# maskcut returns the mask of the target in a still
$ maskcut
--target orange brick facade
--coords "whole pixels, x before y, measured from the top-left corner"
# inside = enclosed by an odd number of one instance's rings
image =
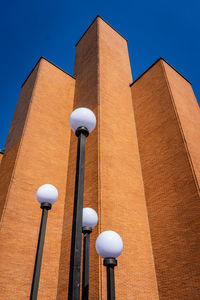
[[[159,60],[155,65],[132,85],[133,104],[135,114],[139,148],[150,228],[157,280],[160,299],[200,299],[199,275],[200,267],[199,237],[200,215],[199,180],[199,153],[198,144],[200,140],[200,116],[199,109],[190,84],[163,60]]]
[[[161,58],[135,82],[130,86],[132,79],[127,44],[126,40],[98,16],[77,44],[73,78],[45,59],[41,58],[23,86],[6,143],[5,150],[0,167],[0,211],[1,221],[0,244],[0,299],[29,299],[41,212],[35,196],[37,188],[44,183],[54,184],[59,192],[59,199],[49,213],[39,288],[38,300],[62,300],[67,298],[75,173],[77,140],[69,125],[69,117],[73,109],[82,106],[92,109],[97,118],[97,126],[87,139],[84,200],[84,207],[92,207],[98,212],[99,221],[91,236],[90,265],[90,300],[106,300],[106,277],[105,268],[95,249],[95,241],[99,233],[105,230],[114,230],[120,234],[124,243],[124,250],[118,260],[116,271],[116,300],[200,299],[200,263],[199,240],[200,207],[199,186],[200,174],[199,157],[200,119],[199,108],[190,84]]]

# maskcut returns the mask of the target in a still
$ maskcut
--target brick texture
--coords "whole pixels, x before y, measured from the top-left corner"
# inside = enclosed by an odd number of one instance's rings
[[[199,299],[200,295],[199,280],[199,270],[200,266],[199,247],[200,204],[199,193],[196,177],[198,177],[197,167],[197,149],[200,126],[199,111],[191,87],[188,82],[167,64],[160,60],[132,85],[133,100],[142,170],[147,204],[153,251],[160,299]]]
[[[56,186],[59,192],[59,199],[49,212],[40,281],[38,299],[56,299],[60,252],[63,218],[65,194],[70,135],[70,130],[68,120],[73,104],[75,80],[71,77],[42,58],[23,87],[6,145],[7,152],[4,158],[6,166],[11,165],[9,189],[5,184],[6,194],[6,202],[1,220],[0,249],[1,276],[0,281],[1,299],[29,299],[38,234],[41,214],[41,210],[36,198],[36,191],[39,186],[46,183],[50,183]],[[7,186],[9,180],[5,179]]]
[[[81,107],[87,107],[91,109],[98,118],[97,87],[97,23],[94,23],[87,33],[76,48],[76,53],[74,73],[76,77],[74,108]],[[70,253],[71,243],[70,245],[72,224],[73,206],[76,163],[77,139],[73,133],[71,137],[69,160],[67,181],[66,206],[63,229],[62,246],[60,266],[60,273],[58,291],[58,299],[62,300],[68,294],[68,282]],[[98,125],[96,129],[91,133],[87,139],[86,144],[85,173],[84,203],[84,207],[90,207],[94,209],[98,212]],[[90,299],[98,299],[99,287],[98,258],[95,248],[95,243],[98,233],[98,226],[93,231],[90,238],[90,244],[91,248],[90,253]]]
[[[79,42],[76,48],[75,69],[76,80],[74,108],[81,106],[85,106],[93,110],[97,118],[97,124],[96,128],[87,139],[85,175],[84,207],[92,207],[98,212],[99,222],[91,236],[90,261],[90,299],[106,299],[106,276],[102,261],[98,258],[95,248],[95,243],[98,233],[105,230],[115,230],[122,236],[124,243],[124,251],[119,260],[119,265],[116,269],[116,299],[158,299],[158,295],[155,274],[144,193],[138,149],[131,94],[129,84],[132,80],[126,41],[107,24],[98,17]],[[66,247],[69,243],[71,236],[71,231],[75,173],[76,147],[76,138],[72,135],[71,140],[67,182],[66,205],[63,230],[59,283],[57,299],[63,299],[67,295],[70,251],[70,247]]]
[[[100,191],[99,201],[100,213],[100,230],[114,230],[120,234],[124,243],[124,249],[119,259],[119,265],[116,269],[116,299],[157,299],[158,297],[154,266],[146,207],[141,170],[133,109],[132,104],[131,92],[129,84],[132,80],[130,65],[126,40],[123,38],[100,19],[99,22],[99,100],[100,104],[99,111],[99,171],[100,181],[99,185]],[[102,299],[106,299],[106,294],[105,267],[101,268],[102,288]]]
[[[129,84],[132,80],[127,44],[126,40],[98,16],[76,46],[76,54],[73,78],[43,58],[38,63],[23,86],[5,146],[5,150],[0,167],[0,213],[1,221],[0,244],[0,299],[29,299],[41,214],[41,210],[36,199],[36,190],[41,184],[48,183],[55,185],[59,192],[59,198],[49,213],[43,257],[38,298],[42,300],[60,300],[67,299],[76,162],[77,140],[69,125],[69,117],[73,109],[83,106],[90,108],[97,116],[97,126],[87,139],[86,146],[84,207],[93,207],[98,212],[99,222],[91,235],[90,262],[90,300],[106,300],[106,270],[95,249],[95,241],[99,233],[105,230],[114,230],[120,234],[124,243],[124,249],[115,269],[116,289],[116,300],[199,299],[200,295],[199,282],[199,232],[200,214],[199,183],[200,179],[199,166],[199,154],[200,126],[199,109],[189,83],[164,61],[160,60],[136,81],[130,89]]]

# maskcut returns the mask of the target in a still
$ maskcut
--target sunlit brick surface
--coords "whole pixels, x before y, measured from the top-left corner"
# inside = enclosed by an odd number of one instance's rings
[[[144,194],[137,140],[131,94],[129,84],[132,80],[127,46],[127,42],[117,33],[109,27],[106,23],[99,19],[99,120],[99,174],[100,180],[99,184],[100,192],[99,200],[100,212],[100,230],[102,231],[110,229],[118,232],[122,237],[124,244],[124,249],[119,259],[119,265],[116,269],[116,300],[127,299],[156,299],[158,298],[149,230],[145,199]],[[102,280],[102,299],[106,299],[106,283],[105,268],[103,267],[101,276]]]
[[[199,192],[200,170],[199,156],[200,124],[199,108],[190,84],[179,74],[161,59],[148,70],[130,87],[132,78],[126,40],[98,16],[76,46],[74,77],[69,75],[42,57],[23,86],[10,129],[0,167],[0,211],[1,221],[0,244],[0,300],[20,300],[29,299],[41,213],[36,197],[37,188],[46,182],[55,185],[59,192],[58,200],[49,213],[39,287],[38,300],[63,300],[68,298],[68,284],[76,162],[77,140],[69,125],[69,117],[73,109],[83,106],[92,109],[97,118],[97,126],[87,139],[86,146],[84,206],[97,210],[99,220],[98,224],[91,235],[90,262],[90,300],[106,300],[106,270],[95,249],[95,241],[99,233],[105,230],[114,230],[120,234],[124,243],[124,249],[115,269],[116,289],[116,300],[126,300],[187,299],[196,300],[200,299],[199,276],[200,205]]]
[[[199,172],[197,158],[199,150],[200,117],[198,105],[193,94],[190,84],[161,59],[139,79],[132,85],[132,91],[139,146],[147,205],[150,225],[154,258],[160,299],[200,299],[200,279],[199,275],[200,265],[199,238],[200,216],[200,208],[199,189],[196,178]]]
[[[9,154],[16,156],[10,179],[10,183],[6,182],[7,188],[7,193],[4,200],[5,204],[1,222],[0,247],[0,263],[1,267],[0,286],[0,299],[9,299],[23,300],[29,298],[40,222],[41,210],[36,198],[36,191],[39,186],[45,183],[50,183],[56,186],[59,191],[59,197],[57,202],[49,213],[42,265],[38,299],[56,299],[63,217],[66,183],[66,173],[68,162],[70,131],[68,120],[72,108],[74,95],[74,79],[42,58],[37,66],[23,87],[18,106],[19,114],[15,114],[13,121],[16,127],[10,132],[7,143],[8,149],[4,159],[8,166],[12,159]],[[32,91],[29,98],[25,96],[30,88]]]
[[[98,233],[104,230],[115,230],[122,236],[124,243],[124,250],[122,255],[119,259],[119,265],[116,269],[116,299],[158,299],[157,289],[146,208],[138,149],[132,104],[132,99],[129,84],[132,80],[126,40],[117,33],[101,19],[97,18],[78,44],[76,50],[75,68],[74,72],[76,76],[75,100],[74,107],[85,106],[93,110],[97,117],[97,126],[94,132],[87,138],[87,142],[84,205],[94,208],[98,212],[99,220],[98,226],[91,235],[90,278],[90,299],[106,299],[106,278],[105,269],[102,265],[102,261],[98,259],[94,245]],[[66,206],[63,232],[62,251],[60,265],[59,291],[58,298],[62,300],[67,293],[67,284],[68,280],[70,248],[65,246],[69,243],[71,229],[75,174],[76,138],[72,136],[68,173]],[[143,287],[145,282],[145,290]]]

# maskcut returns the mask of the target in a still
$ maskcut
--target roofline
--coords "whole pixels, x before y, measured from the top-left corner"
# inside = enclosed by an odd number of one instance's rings
[[[127,41],[127,39],[123,36],[116,30],[106,21],[99,15],[97,15],[93,21],[86,30],[78,41],[75,45],[76,46],[77,46],[79,42],[80,42],[83,37],[87,32],[96,20],[98,18],[100,18],[102,20],[110,27],[124,39]]]
[[[159,61],[162,60],[166,63],[174,70],[182,77],[191,85],[192,85],[190,81],[187,79],[179,72],[171,65],[164,59],[161,57],[159,58],[146,70],[134,81],[129,85],[131,86],[137,81],[146,73]]]
[[[38,60],[33,68],[25,80],[21,86],[21,88],[22,88],[32,73],[42,58],[43,59],[45,60],[57,68],[62,71],[66,74],[73,78],[74,80],[75,78],[75,77],[65,71],[61,68],[56,65],[44,57],[42,55]]]

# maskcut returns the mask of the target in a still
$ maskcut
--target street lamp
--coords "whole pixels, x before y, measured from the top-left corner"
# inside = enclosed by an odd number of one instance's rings
[[[96,241],[96,249],[98,254],[103,258],[104,258],[104,264],[107,268],[107,300],[115,300],[115,291],[114,272],[114,267],[117,266],[117,262],[116,258],[120,255],[123,249],[123,242],[120,236],[116,232],[112,231],[103,231],[98,237]]]
[[[71,245],[70,267],[68,297],[68,300],[80,300],[80,278],[81,256],[82,234],[82,217],[83,203],[84,181],[85,155],[85,148],[86,138],[89,134],[96,126],[96,118],[93,112],[86,108],[78,108],[72,112],[69,122],[72,129],[75,133],[78,138],[77,152],[76,173],[75,185],[74,204]]]
[[[98,217],[96,211],[91,208],[83,208],[84,179],[85,159],[85,150],[86,138],[96,125],[96,118],[93,112],[86,108],[78,108],[72,112],[69,122],[72,129],[78,138],[77,149],[76,172],[75,184],[74,203],[72,230],[69,277],[68,300],[80,300],[80,280],[81,258],[82,232],[84,237],[83,262],[82,285],[82,300],[88,300],[89,294],[89,262],[90,234],[98,221]],[[30,296],[30,300],[37,300],[40,274],[43,251],[48,212],[57,199],[58,197],[58,191],[52,184],[43,184],[37,191],[37,200],[41,205],[42,213],[37,248]],[[96,241],[96,249],[98,253],[104,260],[104,264],[107,268],[107,300],[115,300],[114,267],[117,266],[117,262],[116,258],[121,254],[123,247],[123,243],[121,238],[115,231],[103,231],[98,237]]]
[[[58,197],[58,192],[56,188],[53,185],[49,184],[45,184],[41,186],[40,186],[38,190],[37,191],[37,199],[38,201],[41,205],[42,212],[38,242],[35,261],[34,270],[32,281],[32,285],[30,297],[30,300],[36,300],[37,298],[39,283],[40,273],[42,258],[44,244],[46,227],[48,214],[48,210],[50,210],[53,204],[54,204]]]
[[[83,264],[82,283],[82,300],[88,300],[89,294],[89,257],[90,239],[90,234],[92,230],[96,225],[98,221],[98,217],[96,212],[94,209],[90,208],[83,208],[82,227],[82,231],[84,238],[83,257]]]

